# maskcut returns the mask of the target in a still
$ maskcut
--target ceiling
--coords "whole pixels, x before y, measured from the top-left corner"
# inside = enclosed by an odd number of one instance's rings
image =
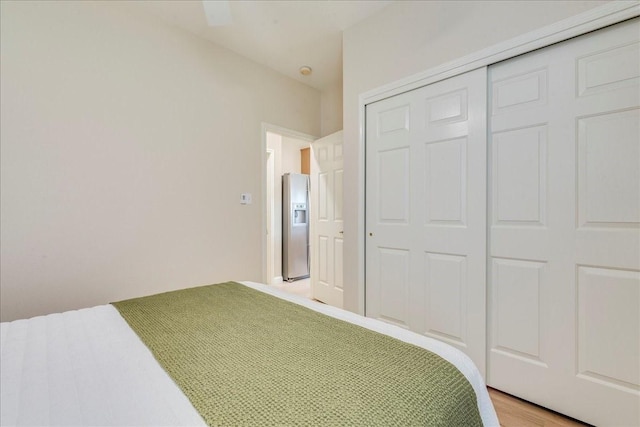
[[[207,23],[202,0],[156,0],[134,2],[145,13],[156,15],[165,21],[224,47],[321,91],[328,89],[340,82],[342,78],[342,31],[387,6],[391,1],[369,0],[252,1],[230,0],[231,24],[210,28]],[[305,64],[313,69],[312,75],[302,76],[298,69]]]

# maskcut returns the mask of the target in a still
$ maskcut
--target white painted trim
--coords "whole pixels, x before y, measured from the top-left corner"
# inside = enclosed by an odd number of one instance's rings
[[[276,276],[278,277],[274,277],[273,280],[272,284],[274,285],[283,283],[283,277],[281,276]]]
[[[268,232],[267,233],[267,242],[266,249],[267,253],[266,262],[266,277],[268,281],[264,282],[269,285],[273,277],[275,264],[275,256],[274,251],[275,247],[275,243],[273,234],[274,230],[274,217],[275,205],[274,200],[275,198],[273,184],[275,180],[275,153],[273,149],[266,149],[266,165],[265,182],[267,186],[266,190],[267,196],[266,204],[265,208]]]
[[[282,127],[262,122],[263,137],[267,132],[273,133],[292,138],[309,141],[310,143],[314,141],[319,138],[319,137],[304,133]],[[266,138],[265,141],[265,150],[266,148]]]
[[[483,67],[593,31],[640,16],[640,0],[626,1],[616,0],[585,12],[495,45],[458,59],[359,94],[359,111],[358,126],[359,130],[358,147],[359,188],[358,193],[358,222],[357,226],[358,252],[358,273],[357,277],[358,295],[357,313],[365,316],[365,241],[366,237],[365,222],[365,121],[365,105],[479,68]]]
[[[304,140],[311,142],[315,141],[318,137],[267,123],[262,122],[261,127],[261,164],[260,168],[261,172],[261,199],[262,235],[261,240],[262,252],[261,256],[262,260],[262,281],[265,283],[282,283],[282,276],[276,277],[271,281],[268,276],[267,267],[267,247],[268,243],[267,234],[267,217],[266,213],[267,205],[267,186],[266,173],[267,139],[266,134],[269,132],[292,138]]]

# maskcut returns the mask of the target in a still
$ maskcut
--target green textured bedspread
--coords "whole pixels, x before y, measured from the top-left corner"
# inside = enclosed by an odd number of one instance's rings
[[[327,316],[236,283],[227,283],[188,289],[118,302],[114,305],[189,399],[207,423],[216,426],[316,425],[407,426],[427,425],[466,426],[482,425],[473,389],[467,380],[453,365],[431,352],[355,325]]]

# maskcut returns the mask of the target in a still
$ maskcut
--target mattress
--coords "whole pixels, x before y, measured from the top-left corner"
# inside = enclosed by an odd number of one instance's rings
[[[17,425],[109,425],[190,426],[205,425],[203,420],[188,400],[113,306],[105,305],[92,308],[44,316],[1,324],[0,359],[0,424],[4,426]],[[391,325],[328,306],[257,283],[241,282],[246,286],[301,305],[317,312],[364,327],[432,351],[450,362],[466,377],[476,393],[479,412],[485,425],[499,425],[482,378],[473,363],[461,352],[445,344]]]

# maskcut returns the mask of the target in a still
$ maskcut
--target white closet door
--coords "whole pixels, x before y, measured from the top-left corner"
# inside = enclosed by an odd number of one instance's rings
[[[486,234],[486,72],[483,68],[372,104],[367,106],[366,149],[366,315],[386,321],[446,342],[467,353],[483,373],[485,368],[486,322],[485,318]]]
[[[489,244],[490,327],[488,381],[491,386],[596,425],[640,426],[640,109],[639,23],[637,19],[492,66],[489,71],[490,121],[489,161],[490,165]]]

